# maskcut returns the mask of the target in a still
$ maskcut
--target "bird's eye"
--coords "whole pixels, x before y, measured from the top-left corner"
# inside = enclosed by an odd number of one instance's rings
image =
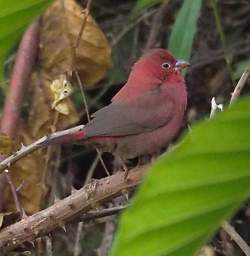
[[[161,67],[165,69],[169,69],[171,66],[169,63],[165,62],[166,63],[162,63]]]

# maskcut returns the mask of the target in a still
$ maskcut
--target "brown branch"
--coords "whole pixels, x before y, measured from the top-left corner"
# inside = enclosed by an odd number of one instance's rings
[[[33,215],[23,219],[16,223],[7,227],[0,231],[0,249],[5,252],[17,247],[26,241],[31,241],[38,237],[44,236],[57,228],[63,227],[65,223],[70,222],[84,213],[95,207],[99,204],[107,201],[115,197],[123,194],[125,190],[130,190],[139,184],[147,169],[147,165],[142,167],[133,169],[129,173],[127,179],[124,179],[124,172],[119,172],[113,175],[93,182],[85,186],[68,197],[62,200],[57,201],[54,205]]]
[[[87,213],[82,215],[79,219],[79,220],[84,222],[92,220],[109,216],[118,214],[119,213],[123,210],[129,207],[126,205],[124,206],[119,206],[111,207],[109,208],[96,211],[91,211]]]
[[[22,145],[21,149],[16,152],[2,161],[1,163],[0,161],[0,173],[2,173],[5,169],[10,167],[10,165],[11,165],[20,159],[38,149],[57,143],[67,142],[71,140],[71,135],[75,134],[75,133],[83,130],[84,126],[85,125],[80,125],[75,127],[53,133],[49,135],[47,135],[39,139],[33,143],[27,146]]]
[[[250,247],[248,245],[236,231],[233,226],[231,226],[228,222],[224,222],[222,225],[222,227],[235,243],[239,246],[246,256],[250,256]]]
[[[134,21],[130,23],[125,26],[124,27],[112,40],[111,45],[113,47],[119,43],[124,36],[138,24],[147,18],[148,18],[153,15],[156,11],[155,9],[151,10],[150,10],[144,13],[135,20]]]
[[[5,100],[5,104],[3,110],[0,131],[8,135],[12,138],[14,138],[17,130],[18,123],[20,111],[24,94],[26,90],[25,89],[29,83],[29,79],[34,65],[38,50],[39,34],[39,29],[40,27],[39,20],[37,20],[28,28],[24,34],[19,46],[14,66],[12,72],[10,82],[10,88],[7,96]]]
[[[162,29],[162,25],[163,21],[164,18],[169,16],[171,15],[168,15],[171,9],[169,4],[169,0],[165,0],[160,7],[154,16],[152,24],[146,44],[144,51],[146,52],[152,48],[157,47],[157,44],[158,38]]]
[[[84,13],[84,18],[83,18],[79,33],[74,46],[73,45],[74,50],[73,48],[74,54],[74,59],[76,58],[77,54],[77,50],[79,46],[82,35],[87,22],[87,20],[89,16],[90,8],[92,0],[88,0],[87,3],[86,9],[85,9],[83,13]]]
[[[5,176],[7,180],[7,181],[9,184],[12,194],[15,204],[17,212],[18,212],[21,214],[21,218],[23,214],[21,213],[23,213],[19,199],[17,193],[16,189],[13,183],[9,174],[9,172],[6,168],[5,172]]]
[[[231,104],[239,97],[244,86],[250,74],[250,70],[246,70],[242,75],[235,88],[233,92],[231,97],[230,104]]]

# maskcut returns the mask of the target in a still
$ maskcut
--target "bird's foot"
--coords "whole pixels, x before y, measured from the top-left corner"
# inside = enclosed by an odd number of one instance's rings
[[[128,167],[124,164],[123,163],[124,176],[124,180],[127,180],[129,171]]]

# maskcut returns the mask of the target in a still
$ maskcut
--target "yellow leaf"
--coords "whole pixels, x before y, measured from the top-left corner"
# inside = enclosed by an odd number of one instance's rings
[[[52,103],[52,104],[51,108],[56,110],[60,113],[66,115],[70,114],[69,113],[69,110],[68,103],[66,100],[71,94],[73,91],[73,89],[69,81],[67,80],[65,75],[61,75],[59,79],[54,80],[50,86],[50,88],[54,96],[54,100]]]

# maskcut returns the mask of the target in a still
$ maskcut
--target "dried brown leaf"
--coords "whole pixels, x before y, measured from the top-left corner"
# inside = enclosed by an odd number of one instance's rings
[[[43,17],[43,23],[41,35],[41,42],[42,52],[40,57],[42,67],[52,77],[56,77],[64,72],[73,70],[73,64],[75,70],[77,70],[86,88],[91,88],[93,84],[102,79],[111,65],[111,49],[105,36],[91,15],[88,16],[80,41],[75,61],[73,59],[74,54],[73,53],[75,44],[77,40],[86,12],[73,0],[67,0],[63,1],[57,0],[47,11]]]
[[[2,133],[0,133],[0,155],[7,155],[11,153],[12,152],[17,149],[17,143],[10,138],[6,135]]]
[[[103,33],[90,15],[88,18],[77,51],[77,56],[75,60],[73,58],[73,46],[77,39],[85,14],[82,9],[74,0],[67,0],[63,1],[57,0],[42,17],[42,26],[40,34],[40,50],[38,58],[39,64],[39,69],[34,72],[32,76],[29,91],[30,109],[28,119],[24,122],[22,131],[20,133],[19,141],[26,145],[39,138],[56,130],[61,130],[73,125],[79,121],[79,115],[69,97],[71,93],[72,88],[66,83],[67,94],[63,95],[65,83],[54,84],[51,91],[51,81],[60,80],[62,75],[73,69],[77,70],[84,84],[90,86],[102,78],[111,64],[111,49]],[[57,151],[55,145],[49,149],[40,150],[24,158],[11,167],[11,178],[16,187],[25,182],[19,193],[21,205],[29,215],[39,210],[46,194],[47,190],[47,185],[46,178],[48,173],[52,168],[52,161],[53,157]],[[15,209],[13,198],[9,189],[7,189],[5,195],[6,202],[5,206],[6,210],[11,211]]]

